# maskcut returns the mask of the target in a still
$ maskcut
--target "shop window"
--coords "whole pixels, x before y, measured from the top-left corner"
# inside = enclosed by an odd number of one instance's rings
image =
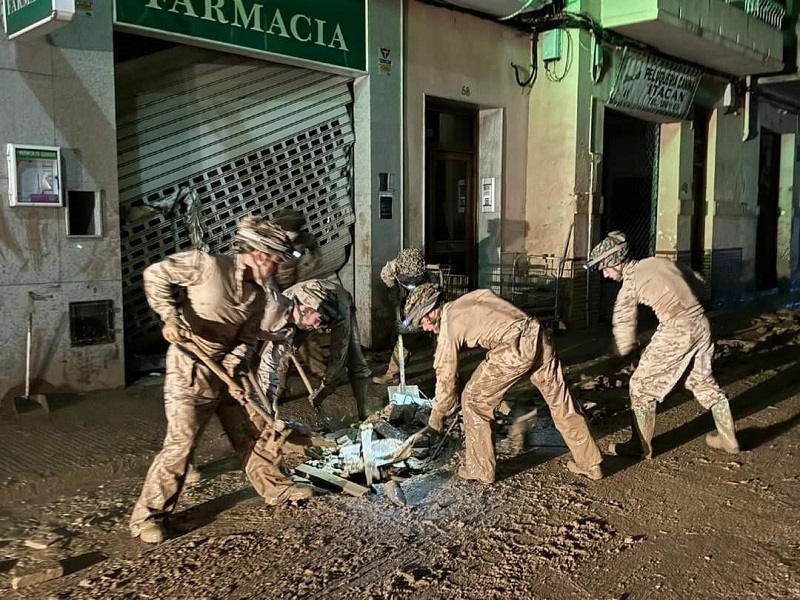
[[[68,190],[67,195],[66,216],[67,237],[102,237],[102,212],[101,193],[97,191],[90,191]]]
[[[113,300],[74,302],[69,303],[71,345],[75,347],[113,343],[115,339]]]

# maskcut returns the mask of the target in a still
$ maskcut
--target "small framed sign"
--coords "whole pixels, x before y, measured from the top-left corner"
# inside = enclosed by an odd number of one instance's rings
[[[10,206],[39,206],[62,207],[64,203],[61,181],[61,149],[56,147],[7,144],[7,156],[9,171],[9,200]]]

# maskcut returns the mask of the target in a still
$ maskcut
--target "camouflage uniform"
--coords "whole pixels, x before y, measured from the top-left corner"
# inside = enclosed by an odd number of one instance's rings
[[[172,343],[167,353],[164,389],[167,430],[163,447],[152,463],[130,521],[131,533],[137,536],[146,521],[168,516],[176,506],[199,436],[213,415],[217,415],[235,450],[242,455],[244,468],[257,492],[269,500],[278,497],[284,488],[293,484],[280,471],[280,458],[271,440],[258,438],[258,433],[243,407],[226,393],[222,382],[195,356]],[[214,256],[198,251],[177,253],[147,268],[143,274],[146,296],[151,307],[165,322],[179,315],[192,332],[192,341],[212,359],[230,365],[239,361],[247,362],[249,353],[254,348],[266,296],[260,285],[243,279],[245,269],[241,256]],[[186,300],[177,307],[172,297],[172,285],[185,286]]]
[[[651,458],[653,454],[652,442],[657,404],[662,401],[689,368],[685,385],[703,407],[711,410],[717,431],[705,437],[710,447],[732,453],[738,452],[739,448],[735,433],[735,427],[727,398],[712,375],[713,346],[709,323],[693,290],[699,277],[693,272],[689,280],[681,267],[667,259],[654,257],[628,261],[628,244],[624,233],[616,231],[611,233],[592,250],[586,268],[601,268],[605,276],[623,281],[616,300],[613,315],[613,329],[616,354],[623,356],[631,352],[636,344],[638,304],[649,306],[656,314],[659,324],[630,381],[632,432],[631,441],[610,446],[611,453]]]
[[[351,295],[340,284],[327,280],[316,280],[312,279],[292,286],[283,292],[286,297],[313,306],[315,301],[308,299],[308,292],[327,299],[324,310],[331,332],[330,352],[327,365],[320,388],[315,393],[313,399],[315,406],[319,406],[327,395],[333,390],[346,366],[351,385],[358,408],[360,418],[366,418],[368,411],[368,402],[367,393],[369,381],[372,373],[363,354],[355,309]]]
[[[396,258],[387,262],[381,270],[380,277],[399,305],[401,318],[404,317],[403,308],[407,293],[415,287],[424,283],[441,283],[437,274],[426,268],[423,251],[418,248],[408,248],[401,251]],[[386,384],[397,379],[399,372],[399,338],[395,343],[385,376],[375,377],[374,382],[380,384]],[[419,330],[410,329],[403,332],[404,334],[419,333]],[[404,361],[408,360],[409,353],[405,349],[404,356]]]
[[[652,257],[639,261],[626,262],[623,271],[623,282],[615,304],[613,316],[613,329],[617,353],[624,356],[634,349],[636,342],[638,303],[652,308],[659,321],[659,325],[642,355],[637,368],[630,380],[630,394],[632,409],[649,409],[661,402],[689,368],[685,386],[706,410],[727,397],[714,379],[712,372],[712,361],[714,352],[709,323],[700,304],[677,265],[668,259]]]
[[[462,394],[462,408],[466,439],[465,465],[459,473],[462,478],[473,479],[489,484],[495,479],[495,459],[491,428],[495,410],[501,403],[504,395],[513,385],[529,373],[531,382],[541,393],[549,407],[556,427],[563,437],[576,463],[584,469],[596,468],[602,461],[602,456],[590,432],[586,419],[571,396],[564,379],[560,363],[548,334],[539,322],[488,290],[477,290],[443,305],[434,367],[437,381],[432,421],[453,415],[456,411],[457,398],[458,352],[463,347],[480,347],[488,350],[486,357],[473,373]]]

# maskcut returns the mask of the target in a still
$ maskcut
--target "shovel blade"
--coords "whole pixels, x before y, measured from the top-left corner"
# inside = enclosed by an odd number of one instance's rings
[[[418,385],[406,385],[403,391],[400,390],[400,386],[388,386],[388,392],[390,403],[397,405],[404,405],[415,404],[421,406],[432,407],[432,400],[425,397],[420,391]]]

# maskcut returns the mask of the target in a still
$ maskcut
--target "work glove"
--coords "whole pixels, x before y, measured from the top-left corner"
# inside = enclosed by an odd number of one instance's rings
[[[240,404],[244,405],[247,401],[247,393],[244,388],[239,386],[234,387],[229,385],[228,390],[229,395]]]
[[[162,328],[162,335],[166,341],[172,344],[180,345],[188,339],[190,332],[188,328],[178,315],[172,315],[166,319]]]
[[[433,410],[430,415],[428,423],[428,427],[438,433],[442,433],[444,416],[439,413]]]
[[[396,320],[395,323],[395,328],[398,334],[403,335],[410,334],[419,331],[420,329],[412,323],[406,324],[405,320]]]
[[[312,405],[315,409],[320,407],[324,401],[332,392],[332,388],[328,385],[323,382],[320,386],[309,395],[309,400]]]
[[[233,353],[229,353],[224,356],[221,365],[232,379],[238,380],[248,375],[250,361],[248,357],[242,357]]]

